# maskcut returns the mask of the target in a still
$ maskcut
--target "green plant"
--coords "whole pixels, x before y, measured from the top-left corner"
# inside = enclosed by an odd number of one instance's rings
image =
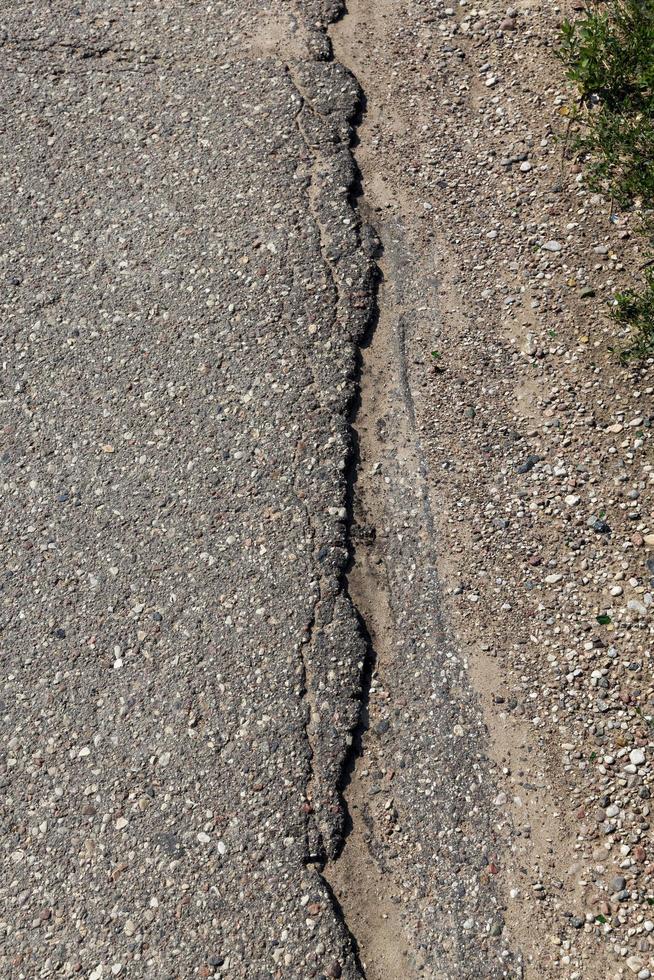
[[[650,268],[646,272],[644,286],[639,290],[629,290],[616,294],[615,299],[616,304],[612,314],[618,322],[630,325],[637,339],[620,355],[624,362],[635,358],[645,357],[654,353],[654,269]]]
[[[578,90],[579,102],[571,117],[567,144],[586,163],[588,184],[593,189],[609,194],[619,208],[636,210],[644,233],[651,242],[654,237],[654,0],[612,0],[577,20],[564,22],[559,54],[566,66],[567,76]],[[627,290],[616,296],[612,313],[617,322],[631,326],[637,339],[622,355],[624,359],[654,353],[654,273],[648,268],[642,290]]]
[[[597,10],[574,22],[566,21],[563,26],[560,55],[566,65],[569,79],[578,88],[580,104],[574,118],[579,126],[574,143],[578,151],[588,154],[589,181],[598,190],[609,191],[620,207],[629,207],[638,201],[646,208],[654,202],[654,3],[650,0],[613,0],[606,9]]]

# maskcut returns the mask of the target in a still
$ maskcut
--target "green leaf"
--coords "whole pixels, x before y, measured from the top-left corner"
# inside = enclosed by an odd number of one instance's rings
[[[568,157],[584,162],[586,183],[589,189],[609,196],[618,210],[634,212],[634,224],[645,236],[645,257],[653,258],[654,230],[654,3],[650,0],[606,0],[601,4],[593,3],[575,20],[566,19],[561,28],[558,56],[565,66],[568,80],[577,89],[578,101],[576,112],[572,113],[564,137]],[[645,271],[633,288],[623,288],[614,296],[610,305],[610,316],[622,327],[627,339],[618,353],[623,365],[634,359],[643,359],[654,355],[654,267],[642,265]]]
[[[601,625],[608,625],[612,622],[611,617],[607,614],[602,614],[597,617],[597,622]]]

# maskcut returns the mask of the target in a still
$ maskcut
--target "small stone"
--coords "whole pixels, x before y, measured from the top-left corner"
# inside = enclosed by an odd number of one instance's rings
[[[630,753],[629,757],[632,764],[638,766],[642,766],[645,762],[645,756],[644,752],[640,749],[633,749]]]
[[[571,494],[564,497],[566,505],[571,507],[577,505],[580,501],[580,495]]]
[[[557,252],[561,251],[562,247],[558,241],[554,240],[550,240],[542,246],[544,250],[551,252]]]
[[[621,891],[625,888],[626,884],[626,880],[623,876],[617,875],[611,880],[610,887],[611,893],[617,893]]]
[[[549,584],[555,584],[559,582],[564,578],[563,574],[559,573],[554,573],[549,575],[545,577],[545,582]]]
[[[536,340],[533,333],[528,332],[526,338],[524,346],[524,352],[529,356],[534,356],[537,352],[538,348]]]
[[[542,457],[537,455],[532,455],[530,454],[525,461],[525,462],[517,466],[517,472],[521,474],[528,473],[536,464],[542,460]]]
[[[328,967],[326,972],[328,977],[333,978],[340,978],[342,975],[342,969],[341,965],[338,961],[334,960]]]

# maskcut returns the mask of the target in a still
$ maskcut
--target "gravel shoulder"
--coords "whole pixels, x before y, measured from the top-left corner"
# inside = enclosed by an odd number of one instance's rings
[[[652,386],[651,365],[622,369],[610,349],[623,341],[602,310],[613,286],[627,283],[640,258],[627,215],[609,216],[611,203],[585,191],[580,169],[561,161],[568,96],[554,53],[560,12],[529,2],[509,11],[495,3],[481,9],[424,2],[375,4],[357,0],[333,32],[337,56],[357,74],[368,101],[358,158],[372,221],[383,243],[383,302],[396,305],[394,332],[401,339],[434,518],[447,628],[482,704],[488,736],[493,828],[502,842],[493,872],[505,911],[505,942],[522,953],[525,976],[580,977],[649,976],[652,968],[650,827],[652,686],[650,677],[652,544],[650,423]],[[410,839],[412,816],[395,797]]]

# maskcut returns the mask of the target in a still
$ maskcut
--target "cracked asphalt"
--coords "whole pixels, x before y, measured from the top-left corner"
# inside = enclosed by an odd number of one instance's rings
[[[327,208],[326,223],[347,220],[347,187],[329,204],[309,204],[320,141],[332,141],[320,180],[339,179],[336,138],[305,105],[283,59],[253,51],[253,25],[266,13],[261,38],[274,37],[278,15],[290,38],[298,23],[287,11],[261,11],[257,5],[58,3],[44,7],[10,2],[2,12],[2,337],[2,843],[6,864],[0,891],[0,973],[9,979],[58,976],[182,978],[223,974],[235,977],[358,975],[348,935],[315,868],[306,862],[343,830],[335,782],[358,714],[361,642],[339,583],[347,556],[345,499],[349,444],[346,410],[353,396],[354,333],[368,315],[365,281],[352,325],[338,315],[339,294],[314,211]],[[332,241],[339,256],[353,251],[345,224]],[[316,64],[314,82],[328,94],[330,66]],[[311,87],[313,58],[309,36],[303,85]],[[297,119],[303,112],[313,129],[309,146]],[[348,131],[335,104],[335,130]]]

